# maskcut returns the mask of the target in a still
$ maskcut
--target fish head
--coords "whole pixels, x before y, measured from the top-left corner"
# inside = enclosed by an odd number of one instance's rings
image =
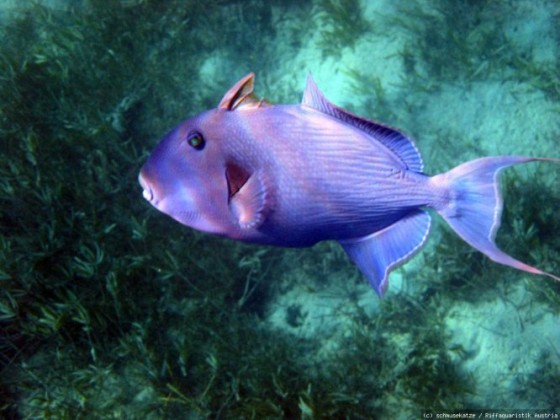
[[[265,101],[255,99],[253,92],[254,73],[250,73],[228,90],[216,109],[211,109],[185,121],[170,132],[157,146],[141,170],[139,176],[144,198],[159,210],[185,225],[201,231],[232,237],[246,236],[248,231],[262,223],[271,196],[262,173],[255,173],[254,153],[247,153],[251,148],[251,136],[246,128],[250,126],[247,118],[252,112],[268,105]]]
[[[183,224],[201,231],[219,234],[226,233],[229,218],[228,201],[228,186],[226,176],[226,161],[223,148],[223,130],[220,126],[220,115],[222,111],[216,109],[205,112],[183,122],[164,137],[154,150],[140,171],[139,181],[143,189],[143,197],[157,209]]]

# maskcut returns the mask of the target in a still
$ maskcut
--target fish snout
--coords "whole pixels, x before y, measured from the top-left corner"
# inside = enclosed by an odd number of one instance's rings
[[[153,202],[154,198],[154,194],[153,190],[145,176],[144,177],[143,171],[141,171],[138,178],[140,184],[143,190],[143,196],[146,200],[152,204],[154,204]]]

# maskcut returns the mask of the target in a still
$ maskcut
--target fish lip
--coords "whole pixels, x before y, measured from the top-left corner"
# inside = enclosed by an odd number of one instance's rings
[[[144,177],[142,172],[140,172],[138,180],[143,190],[142,194],[143,196],[148,202],[153,203],[154,198],[154,194],[153,191],[148,182]]]
[[[143,189],[143,196],[147,201],[151,202],[153,198],[153,191],[152,193],[151,189]]]

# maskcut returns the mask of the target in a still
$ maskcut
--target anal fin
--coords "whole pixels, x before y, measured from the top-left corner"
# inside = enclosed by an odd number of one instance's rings
[[[395,268],[407,261],[419,251],[425,243],[429,233],[431,224],[431,216],[423,210],[416,210],[388,227],[365,237],[339,242],[351,259],[355,263],[381,298],[387,289],[389,273]]]

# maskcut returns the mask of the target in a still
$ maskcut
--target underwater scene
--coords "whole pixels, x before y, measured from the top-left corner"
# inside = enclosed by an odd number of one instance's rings
[[[560,159],[560,2],[556,0],[167,0],[60,0],[28,1],[0,0],[0,419],[403,419],[448,418],[558,418],[560,414],[560,281],[496,263],[463,241],[435,210],[427,210],[432,217],[431,235],[418,255],[394,270],[381,298],[336,241],[322,241],[312,247],[293,248],[244,243],[187,228],[150,205],[138,181],[139,172],[160,140],[181,121],[224,104],[224,94],[239,80],[254,71],[254,96],[248,106],[301,103],[309,73],[330,102],[354,114],[396,128],[414,139],[427,175],[437,175],[479,157],[507,155]],[[500,176],[504,205],[496,244],[512,257],[559,277],[560,273],[560,163],[551,159],[505,169]],[[199,137],[188,139],[192,147],[201,148]],[[346,173],[333,171],[332,176],[344,181]],[[312,167],[317,174],[334,169]]]

